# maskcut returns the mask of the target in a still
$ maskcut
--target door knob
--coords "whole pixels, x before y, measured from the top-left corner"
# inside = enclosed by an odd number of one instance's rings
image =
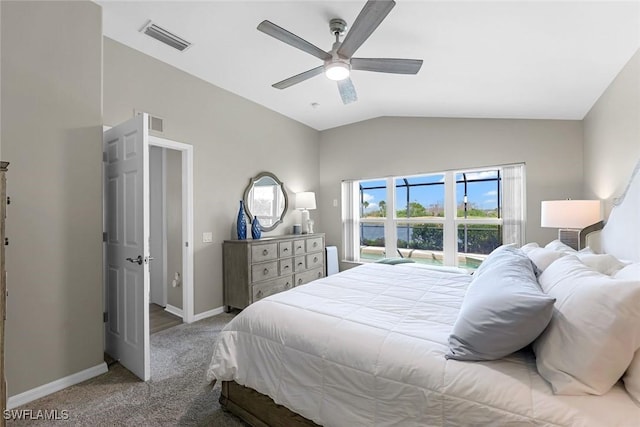
[[[138,265],[142,265],[143,263],[143,259],[141,255],[137,255],[139,256],[135,259],[129,257],[125,259],[132,263],[137,263]]]

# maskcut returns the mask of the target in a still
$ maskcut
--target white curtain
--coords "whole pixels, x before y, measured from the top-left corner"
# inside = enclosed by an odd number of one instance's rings
[[[357,181],[342,181],[342,241],[344,253],[342,258],[347,261],[359,261],[360,249],[360,232],[359,193],[359,185]]]
[[[503,230],[503,243],[506,244],[514,243],[521,247],[525,242],[525,214],[526,210],[525,201],[525,166],[521,164],[519,165],[511,165],[502,167],[502,208]]]

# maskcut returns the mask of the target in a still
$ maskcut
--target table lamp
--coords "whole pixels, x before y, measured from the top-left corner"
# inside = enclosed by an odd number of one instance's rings
[[[558,240],[577,250],[581,249],[579,245],[580,230],[601,220],[600,200],[572,200],[554,200],[541,202],[541,227],[558,228]]]
[[[295,208],[301,210],[301,222],[302,234],[309,234],[309,210],[316,209],[316,201],[314,192],[299,192],[301,193],[296,193]]]

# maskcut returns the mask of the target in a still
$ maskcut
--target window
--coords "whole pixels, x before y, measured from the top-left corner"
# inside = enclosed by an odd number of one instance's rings
[[[473,269],[495,248],[504,243],[521,243],[524,218],[524,165],[510,165],[497,167],[463,171],[451,171],[414,176],[343,182],[343,222],[344,256],[346,260],[366,262],[388,257],[412,258],[417,262],[439,265],[456,265]]]

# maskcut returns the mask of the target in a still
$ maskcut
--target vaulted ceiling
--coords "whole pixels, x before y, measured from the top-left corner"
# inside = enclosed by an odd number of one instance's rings
[[[272,84],[322,64],[321,60],[257,31],[256,27],[263,20],[269,20],[323,49],[330,50],[334,39],[329,30],[329,19],[342,18],[350,26],[364,5],[365,0],[353,1],[112,1],[102,0],[104,35],[316,129],[321,130],[380,116],[406,116],[551,119],[582,119],[616,75],[640,46],[640,1],[528,1],[417,1],[397,0],[396,6],[355,55],[361,57],[416,58],[425,60],[422,68],[416,76],[353,71],[351,77],[358,94],[358,102],[344,106],[334,82],[321,75],[283,90],[272,88]],[[194,44],[180,53],[139,31],[150,20]]]

